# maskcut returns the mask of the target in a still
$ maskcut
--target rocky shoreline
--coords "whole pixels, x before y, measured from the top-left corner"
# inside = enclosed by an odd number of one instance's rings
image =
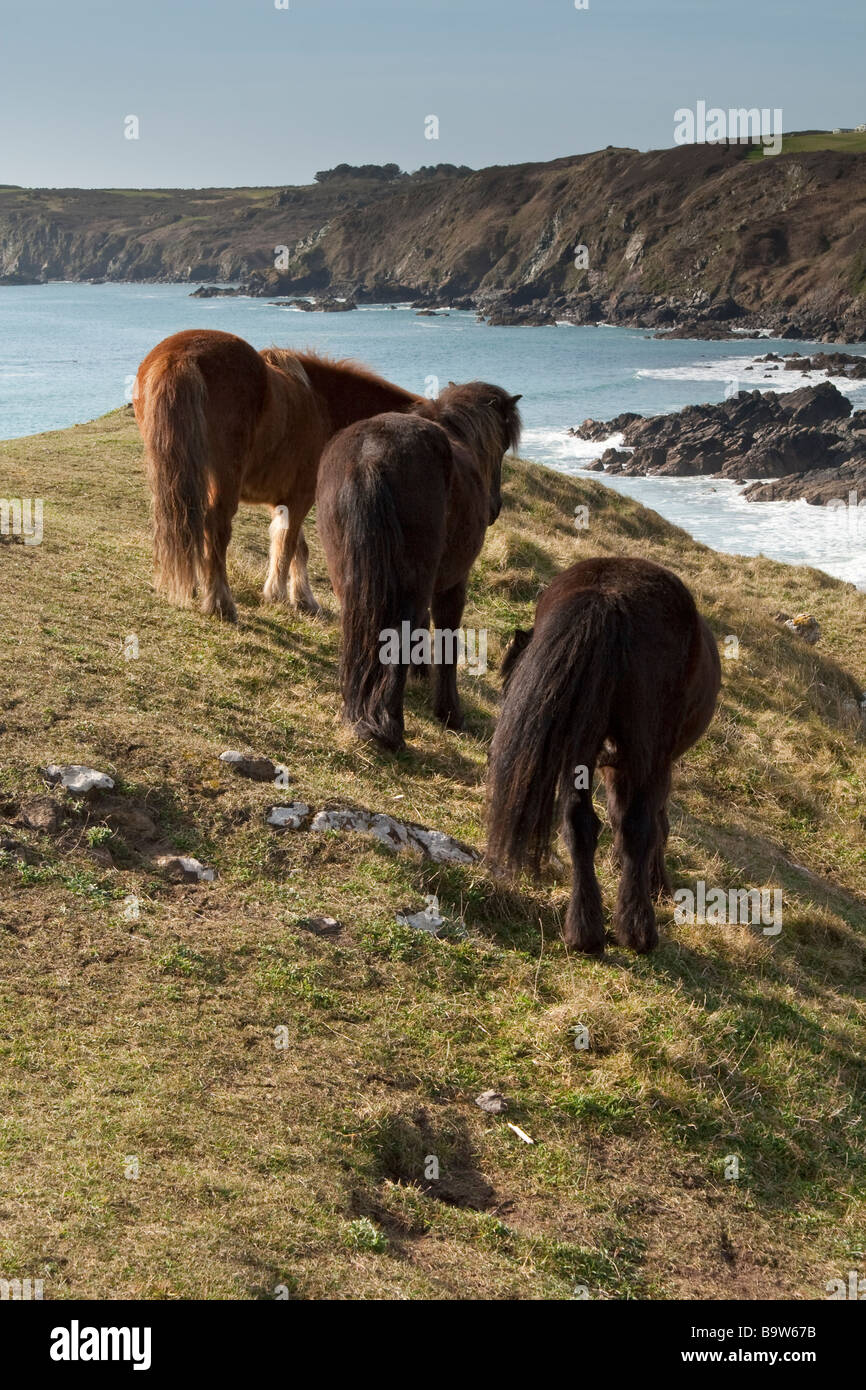
[[[851,402],[829,380],[783,393],[741,390],[721,403],[691,406],[673,414],[645,417],[629,412],[608,421],[587,420],[569,432],[576,438],[599,442],[621,433],[623,447],[610,447],[588,467],[594,471],[626,476],[705,476],[752,484],[743,493],[750,500],[763,501],[802,498],[817,505],[848,498],[852,490],[866,496],[866,410],[853,410]]]
[[[609,325],[654,331],[656,339],[687,339],[699,341],[728,341],[751,337],[852,345],[866,340],[866,309],[853,306],[844,314],[804,307],[787,309],[765,305],[758,316],[749,312],[727,295],[715,297],[700,291],[683,300],[675,296],[614,293],[599,297],[589,294],[570,295],[558,294],[522,302],[519,294],[511,293],[477,295],[472,304],[490,326],[553,326],[558,323],[579,326]]]
[[[751,338],[853,344],[866,340],[866,315],[817,313],[811,310],[785,311],[763,310],[759,319],[747,314],[727,296],[717,301],[698,292],[685,301],[666,296],[612,295],[605,297],[557,294],[525,301],[519,292],[500,291],[458,296],[416,296],[410,289],[383,287],[373,293],[360,284],[337,286],[326,295],[306,301],[295,298],[274,300],[273,296],[288,293],[295,283],[275,273],[255,275],[238,287],[200,286],[190,296],[200,298],[235,296],[269,298],[280,307],[292,306],[308,311],[335,312],[358,307],[362,303],[407,302],[424,317],[442,316],[453,310],[475,311],[477,320],[491,327],[619,326],[653,331],[654,338],[661,340],[730,341]],[[831,367],[831,360],[847,356],[842,352],[799,359],[796,365],[777,358],[786,368],[807,370],[811,360],[815,369],[844,375]]]

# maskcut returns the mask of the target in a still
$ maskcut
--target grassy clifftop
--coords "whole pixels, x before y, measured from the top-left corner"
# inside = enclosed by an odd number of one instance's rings
[[[239,518],[230,569],[242,616],[237,630],[167,606],[151,592],[148,511],[138,435],[125,409],[83,427],[0,445],[0,494],[45,499],[45,540],[37,548],[0,542],[0,844],[0,1276],[43,1278],[46,1297],[272,1297],[280,1284],[294,1297],[569,1298],[580,1284],[595,1298],[823,1297],[826,1281],[864,1265],[865,746],[854,707],[866,675],[866,598],[815,571],[714,554],[627,498],[520,462],[507,468],[506,505],[475,571],[466,623],[489,629],[490,672],[460,679],[469,719],[466,734],[442,732],[417,688],[408,697],[409,752],[394,760],[351,743],[337,723],[337,618],[312,525],[312,574],[327,615],[313,620],[260,605],[267,518],[249,509]],[[603,962],[568,956],[557,934],[568,880],[497,887],[481,865],[440,866],[351,833],[272,830],[263,813],[276,800],[375,809],[448,832],[481,848],[485,754],[496,714],[498,654],[514,624],[527,625],[539,586],[571,560],[593,552],[643,554],[670,565],[692,586],[718,637],[738,637],[739,659],[726,661],[720,714],[675,778],[670,861],[677,886],[782,887],[785,927],[776,939],[745,926],[676,925],[664,909],[660,950],[644,959],[613,946]],[[38,770],[48,762],[86,763],[112,775],[116,789],[89,802],[46,790]],[[284,761],[293,780],[287,792],[235,778],[217,759],[233,746]],[[153,862],[170,847],[216,869],[213,883],[172,884]],[[437,940],[396,922],[396,910],[421,908],[434,893],[449,924]],[[818,616],[824,639],[812,650],[772,623],[777,608]],[[473,1098],[492,1087],[510,1099],[505,1116],[484,1115]],[[344,924],[338,937],[319,937],[299,923],[326,914]],[[607,904],[616,884],[605,837],[598,858]],[[589,530],[574,528],[575,506],[589,506]],[[589,1049],[574,1049],[575,1026],[589,1029]],[[739,1158],[739,1179],[725,1180],[727,1157]],[[137,637],[139,658],[123,659],[127,637]],[[510,1119],[536,1141],[525,1145],[505,1122]]]

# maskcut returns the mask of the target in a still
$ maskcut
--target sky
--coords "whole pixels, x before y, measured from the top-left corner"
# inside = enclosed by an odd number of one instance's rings
[[[616,144],[644,149],[672,146],[675,111],[705,100],[709,106],[782,108],[785,131],[857,125],[866,120],[866,7],[863,0],[591,0],[580,10],[573,0],[0,0],[0,183],[61,187],[198,187],[302,183],[337,163],[395,162],[405,169],[441,162],[480,166],[556,158]],[[138,118],[138,139],[125,138],[129,116]],[[438,117],[438,139],[427,139],[428,116]]]

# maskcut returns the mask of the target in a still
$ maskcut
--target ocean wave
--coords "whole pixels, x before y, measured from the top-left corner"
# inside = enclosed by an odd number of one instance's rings
[[[778,371],[767,371],[768,364],[755,364],[752,357],[728,357],[672,367],[638,368],[635,373],[636,378],[665,381],[680,381],[735,382],[739,390],[771,389],[781,395],[808,385],[816,385],[829,380],[842,394],[851,395],[866,390],[866,380],[852,381],[845,377],[827,375],[821,371],[803,372],[788,372],[780,365]]]
[[[695,539],[719,551],[750,556],[764,555],[790,564],[813,566],[866,590],[866,507],[837,509],[808,504],[804,499],[754,503],[745,499],[743,485],[733,480],[705,477],[634,477],[590,471],[586,466],[610,447],[623,448],[623,434],[615,433],[598,442],[577,439],[563,429],[531,428],[524,431],[520,452],[523,457],[533,459],[567,475],[587,478],[631,497],[684,529]]]
[[[520,448],[520,455],[555,466],[571,463],[576,468],[600,458],[606,449],[611,447],[622,448],[622,432],[612,434],[601,441],[584,440],[569,434],[565,428],[528,428],[523,431]]]

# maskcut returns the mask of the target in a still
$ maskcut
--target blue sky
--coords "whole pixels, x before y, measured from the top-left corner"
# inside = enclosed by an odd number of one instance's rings
[[[338,162],[396,162],[407,169],[441,161],[474,165],[547,159],[616,144],[646,149],[673,145],[673,112],[703,99],[711,105],[783,108],[785,130],[855,125],[866,119],[866,21],[860,0],[589,0],[588,10],[575,10],[574,0],[291,0],[289,10],[277,10],[273,0],[0,0],[0,181],[35,186],[187,186],[301,183]],[[124,139],[124,117],[139,117],[140,139]],[[424,119],[439,117],[439,140],[424,139]]]

